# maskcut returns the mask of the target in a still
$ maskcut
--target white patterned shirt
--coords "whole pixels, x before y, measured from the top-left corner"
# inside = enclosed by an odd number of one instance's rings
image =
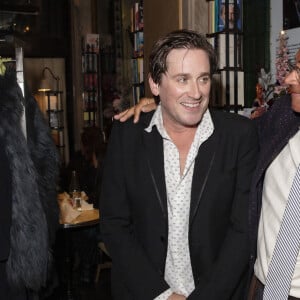
[[[182,176],[180,174],[180,166],[179,153],[177,148],[167,133],[163,125],[161,106],[159,105],[151,120],[149,127],[144,130],[151,132],[153,126],[156,126],[158,131],[163,138],[164,154],[164,165],[167,195],[168,219],[169,226],[167,255],[165,269],[165,279],[170,288],[154,299],[157,300],[165,300],[173,293],[184,295],[186,297],[193,291],[195,287],[192,270],[190,257],[188,236],[189,230],[189,221],[190,205],[192,181],[194,168],[194,164],[200,145],[210,137],[213,132],[214,128],[210,113],[206,111],[196,131],[194,139],[189,151]]]

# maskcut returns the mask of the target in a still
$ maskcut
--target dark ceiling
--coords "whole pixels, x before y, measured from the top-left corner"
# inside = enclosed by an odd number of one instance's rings
[[[25,32],[31,30],[35,20],[37,19],[40,13],[40,4],[37,0],[33,2],[34,1],[13,1],[1,1],[0,6],[0,29],[2,32],[9,31],[14,31]]]
[[[39,57],[62,57],[66,56],[67,47],[68,17],[68,0],[0,0],[0,56],[8,54],[17,46],[23,47],[26,56]]]

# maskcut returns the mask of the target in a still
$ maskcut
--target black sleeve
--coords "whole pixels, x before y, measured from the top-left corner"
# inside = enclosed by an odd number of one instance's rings
[[[12,209],[11,186],[11,172],[9,167],[9,163],[6,156],[4,147],[0,141],[0,167],[1,165],[0,172],[0,246],[1,244],[0,251],[0,261],[3,261],[7,259],[9,255],[10,243],[10,235],[11,219]]]

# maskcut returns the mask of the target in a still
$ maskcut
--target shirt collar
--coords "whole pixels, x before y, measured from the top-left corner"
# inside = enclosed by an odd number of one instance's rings
[[[214,130],[214,126],[209,109],[207,109],[203,116],[201,121],[198,126],[195,136],[194,141],[198,144],[202,141],[208,139],[208,137],[212,134]],[[155,112],[152,117],[151,121],[149,125],[145,130],[146,132],[150,133],[152,130],[154,126],[156,126],[158,131],[164,140],[165,139],[170,139],[163,125],[162,113],[161,109],[161,105],[159,104]]]

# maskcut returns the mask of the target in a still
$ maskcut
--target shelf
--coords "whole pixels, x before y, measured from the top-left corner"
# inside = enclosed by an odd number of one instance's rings
[[[53,126],[49,126],[50,128],[51,129],[59,131],[61,131],[65,128],[62,126],[57,126],[59,127]]]
[[[144,97],[145,93],[144,80],[144,33],[143,28],[144,30],[143,13],[143,1],[136,1],[131,8],[131,23],[129,33],[130,40],[132,45],[132,55],[131,59],[132,77],[132,83],[131,81],[132,89],[132,93],[133,105],[139,102],[140,98]]]
[[[101,76],[100,71],[99,34],[87,34],[83,40],[82,53],[82,74],[83,82],[82,89],[83,87],[82,100],[83,126],[86,127],[95,126],[99,126],[102,128],[101,122],[102,118],[101,113],[101,104],[100,100],[101,92],[100,78]]]
[[[49,109],[51,110],[47,109],[46,112],[49,113],[49,112],[60,113],[64,111],[63,109]]]
[[[238,30],[232,29],[225,29],[217,32],[209,33],[205,34],[207,35],[205,36],[209,38],[216,37],[220,34],[231,34],[235,35],[234,34],[239,36],[243,36],[244,34],[241,30],[237,29]]]
[[[131,59],[135,59],[144,58],[144,55],[139,55],[135,56],[132,56]]]
[[[47,91],[45,92],[47,99],[47,107],[46,112],[48,119],[48,124],[51,130],[51,134],[54,141],[57,147],[62,149],[60,152],[61,160],[64,165],[65,161],[65,157],[64,128],[65,130],[64,121],[64,110],[62,100],[62,91]]]
[[[141,83],[134,83],[131,85],[136,86],[144,86],[144,82],[139,82]]]
[[[241,14],[242,2],[238,0],[227,2],[227,8],[221,0],[208,0],[209,10],[209,28],[210,32],[206,34],[206,36],[215,49],[218,59],[218,68],[213,76],[214,82],[217,90],[214,96],[212,106],[236,112],[244,105],[244,79],[242,51],[243,47],[243,42],[242,19]],[[230,13],[230,11],[234,13],[234,18]]]

